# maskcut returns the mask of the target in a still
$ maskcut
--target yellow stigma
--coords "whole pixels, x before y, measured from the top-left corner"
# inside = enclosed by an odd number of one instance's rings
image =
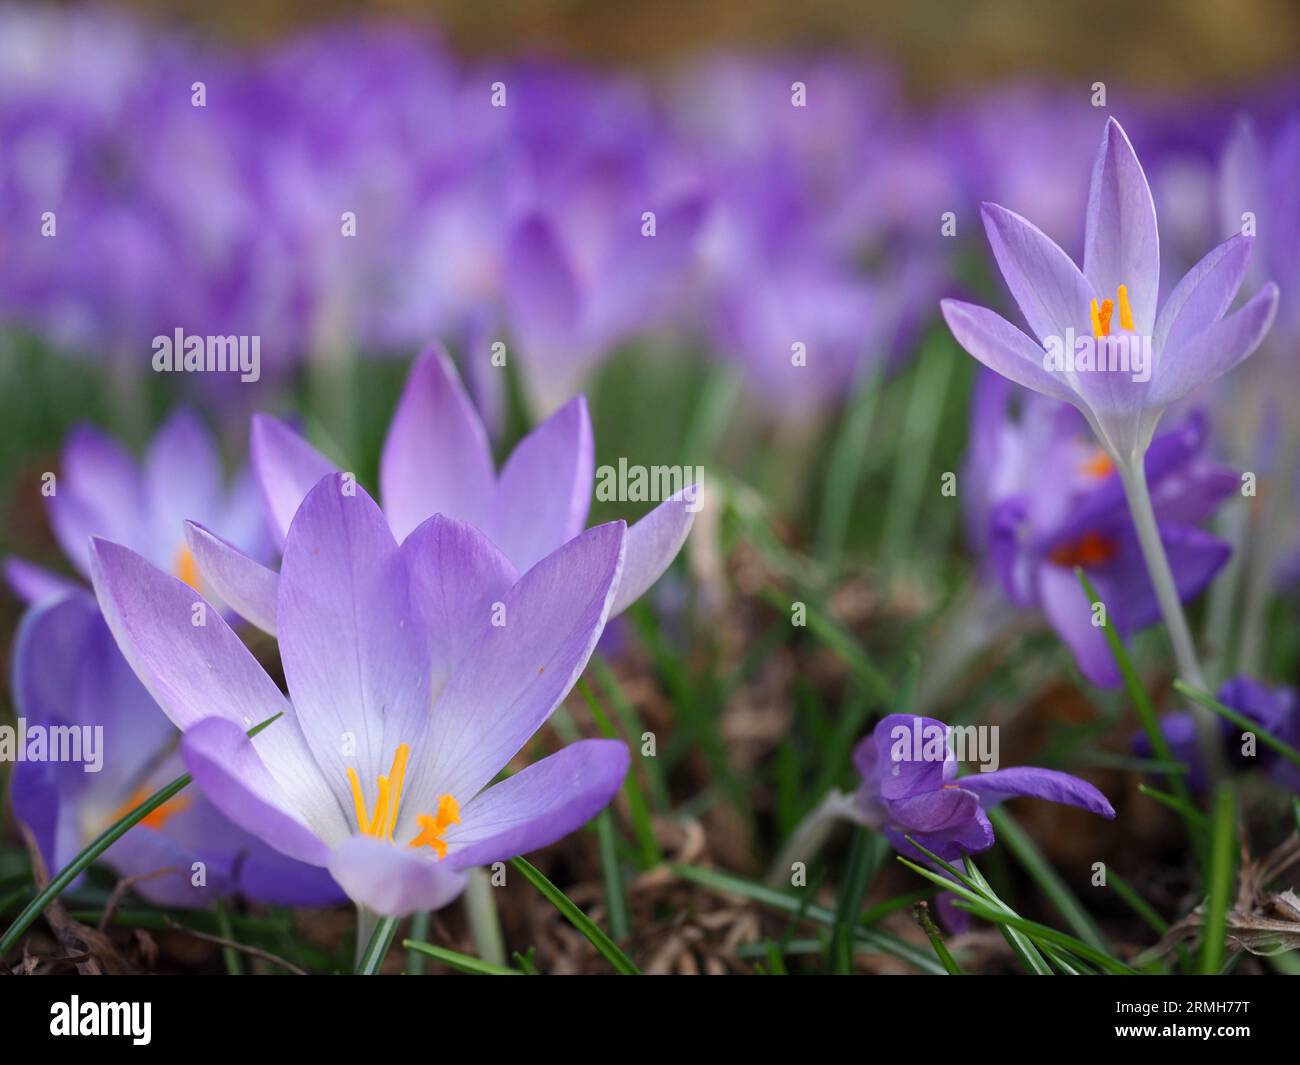
[[[1117,291],[1118,305],[1120,313],[1121,327],[1128,331],[1133,331],[1134,327],[1132,312],[1128,297],[1127,286],[1120,284]]]
[[[434,849],[439,860],[446,856],[448,845],[442,838],[449,826],[460,822],[459,806],[454,797],[449,794],[444,794],[439,799],[436,815],[419,814],[417,820],[421,830],[409,845],[412,847],[429,846]]]
[[[399,744],[389,774],[378,778],[378,794],[373,815],[368,813],[360,781],[355,769],[349,766],[347,773],[351,787],[358,828],[361,834],[370,837],[391,840],[397,822],[402,794],[405,771],[410,752],[407,744]]]
[[[182,544],[176,554],[173,565],[174,575],[180,580],[196,591],[200,591],[201,576],[195,558],[188,546]]]

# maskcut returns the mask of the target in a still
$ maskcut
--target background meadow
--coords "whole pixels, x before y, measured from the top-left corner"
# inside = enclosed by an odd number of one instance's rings
[[[138,456],[177,410],[192,410],[217,438],[227,475],[247,464],[253,413],[280,415],[373,493],[386,431],[415,356],[436,341],[451,355],[500,461],[534,427],[580,392],[591,410],[597,464],[702,467],[702,507],[679,558],[651,590],[609,626],[581,682],[530,745],[521,766],[581,736],[627,740],[633,766],[615,801],[581,830],[527,857],[549,885],[509,865],[504,887],[404,922],[376,970],[703,973],[1299,972],[1300,908],[1293,894],[1300,848],[1296,494],[1300,432],[1293,405],[1300,269],[1298,11],[1263,0],[1246,4],[966,5],[813,3],[795,26],[785,4],[491,5],[434,4],[436,19],[389,4],[381,17],[276,2],[177,16],[165,4],[0,6],[0,552],[77,580],[48,518],[42,478],[63,467],[69,433],[90,422]],[[1096,148],[1110,116],[1122,122],[1147,173],[1160,221],[1162,293],[1253,212],[1260,227],[1243,298],[1271,278],[1282,292],[1274,328],[1252,360],[1167,413],[1160,431],[1193,427],[1166,499],[1226,553],[1186,603],[1229,754],[1254,727],[1261,751],[1204,780],[1194,741],[1155,720],[1187,710],[1162,622],[1121,634],[1119,684],[1099,685],[1036,605],[1010,596],[993,517],[1009,499],[1048,499],[1075,475],[1082,424],[986,371],[957,345],[938,308],[953,296],[1018,317],[979,222],[985,200],[1021,213],[1077,256]],[[353,968],[357,932],[351,907],[272,904],[235,894],[199,908],[156,904],[102,861],[5,947],[2,964],[27,971],[330,972]],[[1094,784],[1115,808],[1113,821],[1064,805],[1017,798],[989,814],[998,842],[955,870],[966,919],[925,860],[907,867],[883,834],[826,812],[861,784],[854,748],[892,712],[999,728],[1001,765],[1059,769]],[[261,337],[260,379],[152,371],[152,338],[176,331]],[[7,799],[0,822],[0,927],[11,928],[46,881]],[[588,524],[642,518],[652,501],[594,500]],[[10,667],[24,600],[0,594],[0,643]],[[243,638],[277,678],[275,640],[250,628]],[[1232,486],[1203,505],[1196,485],[1225,470]],[[20,715],[7,685],[0,723]]]

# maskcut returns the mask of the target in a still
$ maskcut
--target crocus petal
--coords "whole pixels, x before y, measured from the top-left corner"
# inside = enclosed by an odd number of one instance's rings
[[[93,506],[69,484],[47,500],[47,512],[54,535],[65,556],[79,572],[88,577],[90,570],[89,550],[91,537],[104,534],[106,525],[115,525],[125,533],[125,539],[135,539],[135,529],[125,524],[124,520],[108,521],[103,512]]]
[[[1219,220],[1222,233],[1241,233],[1247,212],[1259,219],[1273,202],[1266,188],[1266,156],[1253,122],[1248,116],[1239,115],[1225,143],[1219,171]],[[1257,277],[1262,264],[1256,263],[1252,272]],[[1264,219],[1266,225],[1272,220]]]
[[[962,787],[941,787],[934,790],[888,802],[887,807],[891,822],[911,833],[920,832],[944,832],[962,825],[973,818],[979,803],[978,796]]]
[[[945,861],[957,862],[965,855],[978,853],[989,848],[995,841],[992,826],[983,810],[977,806],[972,817],[953,828],[933,833],[910,831],[892,825],[884,827],[884,833],[898,852],[914,860],[928,865],[932,864],[928,858],[904,837],[910,836],[926,849]]]
[[[1084,274],[1100,298],[1115,299],[1119,286],[1126,285],[1133,316],[1134,333],[1150,336],[1155,321],[1159,284],[1159,243],[1155,207],[1144,171],[1124,130],[1114,118],[1109,119],[1093,169],[1086,220],[1084,263]]]
[[[278,586],[279,579],[276,573],[250,558],[233,545],[196,523],[187,521],[185,528],[187,542],[206,585],[224,605],[228,606],[243,618],[268,634],[275,635]]]
[[[437,910],[454,900],[466,886],[466,874],[451,867],[448,862],[435,860],[423,847],[418,851],[366,836],[354,836],[342,842],[330,854],[328,868],[335,880],[355,903],[383,916],[402,917],[420,910]]]
[[[582,826],[607,805],[625,778],[630,758],[626,745],[617,740],[593,739],[578,741],[480,793],[462,812],[462,821],[447,833],[448,861],[458,869],[506,859],[544,847]]]
[[[915,795],[939,790],[956,771],[956,764],[947,743],[949,727],[937,719],[910,714],[889,714],[876,723],[868,743],[861,743],[854,756],[855,764],[885,800],[905,799]]]
[[[100,607],[118,646],[137,677],[175,725],[185,731],[207,718],[220,717],[232,722],[241,733],[278,715],[284,715],[257,735],[257,750],[277,781],[292,795],[294,807],[326,838],[344,823],[342,811],[311,758],[293,708],[221,616],[187,585],[159,571],[129,549],[97,539],[92,546],[92,575]],[[195,607],[201,604],[203,624],[195,624]],[[331,808],[337,821],[326,817]]]
[[[396,537],[400,541],[435,512],[480,525],[484,520],[494,481],[492,458],[484,427],[462,386],[451,360],[439,347],[423,352],[412,368],[385,440],[380,467],[381,500]]]
[[[1186,344],[1200,332],[1220,320],[1234,300],[1244,278],[1251,258],[1254,238],[1237,235],[1214,248],[1184,275],[1164,303],[1155,326],[1153,341],[1155,351],[1175,350]]]
[[[400,546],[409,573],[411,602],[427,639],[427,654],[431,672],[433,698],[483,629],[491,623],[494,604],[501,602],[519,577],[511,562],[481,533],[469,524],[437,514],[417,527]]]
[[[309,493],[296,514],[286,540],[280,576],[277,630],[286,681],[305,736],[325,777],[351,804],[348,769],[354,768],[366,790],[388,770],[401,743],[414,749],[426,728],[430,701],[426,641],[410,606],[407,570],[385,518],[369,495],[339,474],[326,475]]]
[[[1161,613],[1153,586],[1137,545],[1133,544],[1131,549],[1122,553],[1112,565],[1099,570],[1094,578],[1095,587],[1106,604],[1112,620],[1121,634],[1127,635],[1160,621]],[[1180,599],[1185,602],[1193,599],[1203,591],[1227,562],[1231,554],[1231,546],[1225,541],[1200,528],[1166,525],[1161,527],[1160,534]]]
[[[593,527],[549,556],[522,577],[503,600],[505,625],[489,627],[477,640],[446,685],[434,708],[428,738],[408,776],[410,794],[429,804],[446,792],[465,804],[502,769],[547,718],[577,680],[604,628],[622,564],[626,534],[623,522]],[[405,803],[413,824],[415,803]]]
[[[295,513],[308,492],[327,474],[337,470],[334,464],[281,421],[265,414],[254,414],[250,434],[250,460],[257,477],[277,544],[282,546]]]
[[[197,416],[187,410],[179,410],[167,420],[151,442],[143,466],[147,508],[160,564],[169,560],[183,542],[185,520],[190,519],[205,519],[212,513],[221,497],[222,478],[220,457],[215,440]]]
[[[1237,311],[1202,330],[1180,348],[1167,350],[1162,353],[1152,383],[1152,405],[1167,406],[1223,375],[1253,353],[1270,329],[1277,310],[1279,295],[1278,287],[1270,282]]]
[[[970,354],[989,369],[1018,384],[1052,398],[1069,402],[1074,400],[1074,394],[1064,379],[1053,374],[1044,367],[1045,351],[1022,331],[1000,316],[986,308],[952,299],[940,301],[944,318],[957,341]]]
[[[681,549],[692,527],[702,488],[697,484],[670,497],[628,529],[625,564],[610,616],[615,616],[623,612],[652,586],[667,569]]]
[[[137,825],[111,846],[103,859],[121,878],[139,878],[132,885],[132,890],[156,906],[183,909],[197,909],[211,904],[213,900],[228,895],[233,885],[226,870],[206,855],[201,856],[183,842],[166,833],[144,825]],[[193,862],[204,861],[204,882],[196,885],[193,879]]]
[[[1054,630],[1071,650],[1080,669],[1090,682],[1100,687],[1115,688],[1122,684],[1122,676],[1106,641],[1104,630],[1092,624],[1093,613],[1092,606],[1072,570],[1052,565],[1042,565],[1038,577],[1039,598],[1042,608]]]
[[[152,696],[177,726],[184,729],[209,716],[222,716],[247,729],[289,708],[284,696],[221,617],[188,585],[159,571],[138,554],[116,543],[95,539],[92,548],[92,578],[103,614],[123,654]],[[200,605],[203,624],[193,623]]]
[[[1109,801],[1096,787],[1084,780],[1063,772],[1032,767],[1014,767],[986,773],[976,773],[960,778],[960,786],[979,795],[985,807],[1011,797],[1027,796],[1083,808],[1108,819],[1115,818],[1115,812]]]
[[[1064,338],[1068,330],[1086,326],[1089,321],[1090,305],[1095,293],[1092,285],[1065,252],[1028,220],[995,204],[983,204],[982,215],[986,232],[1003,277],[1034,335],[1044,342],[1049,338]]]
[[[133,460],[117,441],[90,427],[80,427],[72,432],[62,454],[62,479],[57,493],[47,500],[51,524],[64,554],[83,575],[89,575],[89,537],[97,535],[124,542],[135,540],[144,503],[144,494],[140,476]]]
[[[326,868],[295,861],[250,836],[248,846],[240,852],[236,869],[238,892],[253,901],[282,906],[331,906],[347,901],[347,896]]]
[[[522,573],[576,535],[584,528],[591,498],[594,478],[594,441],[586,400],[578,395],[540,425],[521,441],[505,464],[498,483],[486,532]]]
[[[522,221],[510,239],[505,276],[505,300],[512,331],[523,348],[527,359],[546,363],[576,344],[581,308],[579,285],[551,227],[535,214]]]
[[[25,560],[12,556],[5,559],[3,566],[4,578],[16,595],[28,604],[35,604],[51,599],[58,598],[76,591],[84,591],[84,586]]]
[[[264,735],[288,722],[278,719],[252,740],[241,727],[223,718],[211,717],[191,727],[183,737],[181,752],[190,773],[207,798],[233,822],[291,858],[322,867],[329,861],[329,846],[305,820],[294,798],[270,773],[254,744]],[[331,811],[329,804],[314,812],[316,823],[332,825],[331,838],[342,839],[348,834],[341,812],[335,803]]]

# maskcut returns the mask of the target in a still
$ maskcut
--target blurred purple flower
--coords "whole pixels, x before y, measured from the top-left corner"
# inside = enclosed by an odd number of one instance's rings
[[[1094,786],[1072,775],[1048,769],[1017,767],[974,773],[958,778],[958,763],[952,747],[950,726],[936,719],[907,714],[890,714],[881,719],[854,751],[853,760],[863,779],[846,812],[856,820],[883,833],[900,853],[919,861],[928,860],[903,837],[909,836],[945,861],[952,862],[987,849],[995,842],[993,827],[984,811],[1007,798],[1026,796],[1076,806],[1112,820],[1116,814],[1109,802]]]
[[[20,761],[13,768],[10,793],[16,818],[30,830],[51,875],[67,864],[104,829],[185,770],[175,747],[180,736],[140,684],[118,650],[92,596],[79,591],[32,608],[23,618],[14,646],[13,689],[17,713],[29,734],[41,729],[102,729],[97,770],[87,771],[86,748],[79,745],[84,761]],[[200,795],[186,790],[156,809],[109,848],[102,859],[123,878],[141,877],[132,889],[155,904],[192,909],[237,892],[255,901],[292,905],[325,905],[345,898],[325,871],[288,859],[231,823]]]
[[[1220,181],[1220,213],[1223,232],[1240,233],[1248,226],[1255,235],[1257,253],[1245,280],[1248,290],[1257,291],[1266,286],[1266,278],[1277,282],[1280,292],[1277,330],[1292,344],[1300,335],[1300,181],[1300,118],[1293,115],[1271,144],[1264,143],[1251,120],[1243,117],[1238,122],[1223,152]]]
[[[1014,606],[1039,609],[1071,650],[1084,676],[1097,685],[1116,687],[1122,680],[1101,627],[1094,625],[1092,608],[1073,570],[1083,567],[1107,610],[1107,621],[1123,638],[1156,622],[1161,613],[1113,461],[1089,439],[1082,418],[1070,407],[1037,396],[1025,397],[1018,420],[1009,417],[1015,390],[991,374],[978,382],[967,468],[974,479],[966,506],[973,540]],[[1205,418],[1194,412],[1181,426],[1157,435],[1144,459],[1160,533],[1181,599],[1190,600],[1204,589],[1230,556],[1230,545],[1197,527],[1239,486],[1236,472],[1203,458],[1207,437]]]
[[[586,524],[594,480],[594,439],[584,398],[574,398],[522,440],[497,474],[482,424],[445,353],[434,349],[417,358],[391,423],[381,457],[380,480],[385,513],[393,534],[402,542],[435,513],[479,528],[515,572],[523,573],[581,533]],[[272,525],[283,541],[303,498],[322,476],[335,470],[336,466],[279,420],[259,414],[252,427],[252,458]],[[196,522],[188,526],[189,543],[200,570],[218,595],[249,622],[272,634],[276,632],[277,575]],[[693,524],[694,510],[687,489],[666,500],[628,530],[627,559],[618,579],[612,614],[621,613],[655,583],[677,555]]]
[[[193,518],[221,531],[253,558],[266,559],[271,547],[251,473],[244,468],[225,486],[216,441],[197,416],[184,409],[174,412],[151,439],[142,463],[137,463],[119,443],[87,425],[72,431],[63,449],[61,467],[45,498],[50,524],[66,558],[83,578],[90,579],[89,538],[100,535],[132,547],[159,567],[204,591],[194,557],[186,543],[186,520]],[[4,561],[4,575],[14,592],[29,603],[83,587],[79,583],[12,556]]]
[[[627,747],[612,740],[580,740],[496,785],[490,786],[574,685],[603,629],[618,586],[627,535],[621,521],[580,534],[518,579],[510,562],[472,526],[436,514],[418,526],[399,548],[378,505],[339,474],[328,474],[308,494],[288,530],[275,610],[288,700],[219,616],[196,628],[189,620],[196,593],[126,548],[98,539],[94,545],[94,583],[111,630],[136,673],[184,735],[181,754],[199,786],[228,817],[289,857],[327,868],[358,906],[393,917],[445,905],[463,889],[466,869],[543,847],[578,828],[609,802],[629,766]],[[247,729],[282,714],[250,740]]]
[[[1226,681],[1218,690],[1216,697],[1219,702],[1236,711],[1294,748],[1300,750],[1300,699],[1294,689],[1284,686],[1270,688],[1249,677],[1241,676]],[[1220,717],[1219,724],[1225,755],[1239,767],[1266,769],[1273,780],[1288,790],[1300,794],[1300,768],[1257,741],[1254,755],[1243,754],[1242,728]],[[1165,714],[1160,720],[1160,726],[1175,758],[1189,767],[1187,779],[1193,791],[1204,791],[1209,780],[1204,761],[1198,748],[1194,719],[1188,711],[1177,711]],[[1132,739],[1134,752],[1145,758],[1154,758],[1154,751],[1146,734],[1138,732]]]

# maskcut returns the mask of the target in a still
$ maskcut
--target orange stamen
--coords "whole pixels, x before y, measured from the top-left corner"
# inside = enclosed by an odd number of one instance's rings
[[[152,811],[139,822],[160,831],[171,818],[187,809],[191,803],[191,797],[179,794]],[[113,813],[109,821],[110,824],[116,822],[146,801],[154,793],[149,789],[141,787],[135,790],[130,798]]]
[[[1078,566],[1085,568],[1103,565],[1113,559],[1119,551],[1115,542],[1095,531],[1091,531],[1074,541],[1058,546],[1048,555],[1048,560],[1055,565],[1071,568]]]
[[[1129,302],[1127,289],[1126,285],[1119,285],[1117,294],[1121,325],[1124,330],[1133,331],[1134,325],[1131,307]]]
[[[200,591],[201,576],[194,556],[187,545],[182,545],[177,552],[174,560],[173,571],[176,577],[196,591]]]
[[[1093,454],[1080,468],[1080,472],[1087,476],[1099,479],[1110,475],[1115,469],[1114,461],[1103,449],[1097,448]]]
[[[373,815],[369,813],[358,774],[354,768],[348,767],[347,774],[351,789],[358,830],[363,835],[376,838],[391,839],[398,820],[405,771],[410,753],[409,746],[401,743],[396,750],[390,774],[378,777],[378,792]]]

